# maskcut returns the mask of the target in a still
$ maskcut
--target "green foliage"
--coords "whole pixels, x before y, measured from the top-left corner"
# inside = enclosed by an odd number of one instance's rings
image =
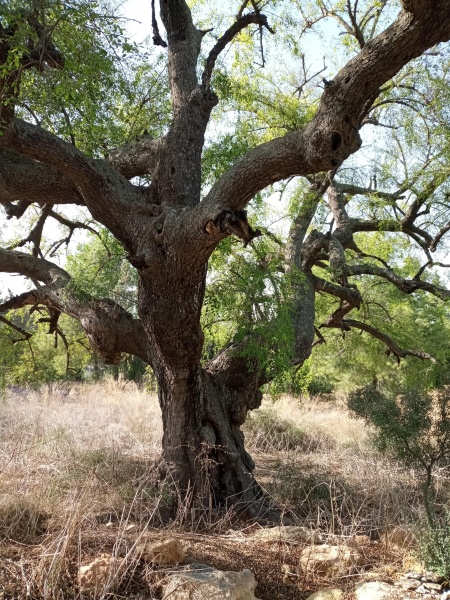
[[[416,464],[420,463],[423,452],[421,442],[428,431],[431,423],[429,414],[431,407],[431,399],[424,395],[417,394],[412,391],[408,393],[407,397],[396,397],[384,394],[371,386],[353,391],[348,398],[348,407],[355,416],[362,417],[369,424],[374,426],[376,434],[375,440],[378,448],[384,452],[390,450],[401,460],[406,462],[410,460]]]
[[[137,381],[142,380],[146,366],[140,358],[124,355],[119,367],[105,367],[93,352],[79,324],[68,316],[61,315],[58,323],[67,343],[67,348],[62,337],[48,334],[48,324],[39,321],[44,315],[37,312],[30,314],[26,309],[5,315],[15,324],[32,334],[31,339],[13,343],[22,336],[4,324],[0,322],[0,390],[11,384],[18,385],[38,385],[44,382],[91,378],[98,378],[111,372],[113,376],[120,376]],[[101,298],[112,298],[125,308],[133,312],[136,306],[136,273],[125,259],[122,245],[105,229],[100,229],[98,235],[89,234],[86,242],[80,244],[75,252],[68,256],[66,268],[71,274],[68,292],[80,302],[89,301],[92,297]]]
[[[364,276],[358,278],[358,284],[364,303],[357,318],[386,333],[401,347],[421,350],[434,356],[439,362],[421,361],[413,357],[406,357],[399,362],[386,351],[386,347],[381,341],[374,339],[368,334],[353,330],[349,331],[334,330],[326,333],[326,343],[314,349],[312,369],[314,377],[328,377],[338,389],[347,392],[375,381],[381,382],[384,388],[394,393],[401,389],[413,388],[426,392],[442,385],[449,377],[450,355],[447,339],[450,334],[450,324],[447,305],[439,299],[420,291],[410,295],[406,295],[386,281],[377,281],[374,277]],[[401,276],[412,278],[419,268],[417,259],[410,256],[411,248],[404,248],[403,241],[396,236],[390,239],[384,234],[377,233],[373,235],[359,236],[357,245],[368,254],[376,254],[391,264]],[[329,296],[316,295],[316,325],[320,326],[337,307],[337,302]],[[348,262],[357,264],[361,260],[356,257]],[[317,274],[323,278],[324,272],[318,269]],[[435,276],[434,283],[444,285]]]
[[[309,393],[314,380],[311,368],[311,358],[309,358],[299,367],[292,367],[275,374],[275,376],[271,382],[267,385],[267,392],[275,399],[284,393],[288,393],[298,397]]]
[[[138,382],[143,381],[148,365],[138,357],[126,354],[123,358],[121,362],[121,368],[125,379]]]
[[[157,392],[157,382],[156,377],[152,368],[147,364],[143,377],[143,383],[146,390],[148,394],[153,394]]]
[[[420,532],[420,536],[419,540],[420,546],[419,554],[425,565],[429,570],[448,580],[450,579],[450,511],[446,510],[445,514],[438,524],[433,527],[424,527]]]
[[[450,462],[450,386],[427,394],[419,393],[415,390],[409,390],[401,395],[386,394],[372,387],[368,387],[357,390],[349,395],[348,406],[353,414],[364,419],[367,423],[374,426],[376,444],[381,451],[391,451],[398,458],[407,464],[422,467],[426,464],[446,464]]]
[[[243,248],[241,243],[231,238],[225,239],[210,260],[209,284],[206,292],[202,320],[205,333],[205,358],[209,359],[225,344],[233,340],[246,340],[244,355],[258,359],[260,365],[271,376],[289,368],[293,349],[293,334],[291,324],[291,290],[289,278],[285,277],[280,268],[283,258],[279,244],[267,235],[254,241],[251,246]]]
[[[33,119],[48,130],[67,140],[89,155],[99,156],[103,152],[136,137],[145,131],[152,135],[162,135],[170,119],[170,108],[167,79],[164,73],[165,58],[152,48],[139,47],[127,39],[124,21],[108,2],[93,0],[30,0],[24,9],[22,3],[13,0],[0,15],[2,24],[13,32],[8,41],[12,47],[0,74],[18,69],[22,57],[27,53],[30,40],[37,42],[36,33],[30,25],[29,16],[33,15],[51,34],[52,42],[64,58],[64,69],[25,69],[21,74],[20,93],[12,100],[17,104],[18,115]]]
[[[307,389],[309,394],[313,396],[319,396],[327,394],[331,394],[335,389],[335,385],[332,379],[327,375],[319,375],[315,376],[311,371],[310,379],[311,379]]]
[[[124,250],[121,245],[107,229],[101,227],[97,235],[89,234],[86,242],[79,245],[74,253],[68,256],[67,263],[67,269],[72,277],[70,284],[72,293],[76,293],[80,299],[93,297],[100,298],[112,298],[127,310],[134,311],[136,303],[137,275],[135,271],[126,260]]]
[[[401,395],[385,394],[371,386],[357,390],[348,396],[348,407],[355,416],[362,418],[375,429],[375,443],[381,451],[391,453],[405,465],[417,468],[422,476],[423,498],[429,526],[434,530],[437,526],[435,511],[433,506],[434,492],[433,474],[436,468],[450,466],[450,385],[428,394],[409,389]]]
[[[3,385],[37,385],[41,383],[68,379],[71,380],[80,378],[83,370],[90,359],[90,353],[87,349],[87,342],[77,322],[63,315],[59,318],[59,325],[64,334],[67,344],[67,348],[61,336],[48,335],[48,324],[39,322],[41,315],[35,313],[31,315],[23,309],[6,315],[13,323],[33,334],[29,340],[20,341],[21,335],[13,331],[8,325],[0,323],[0,372]]]

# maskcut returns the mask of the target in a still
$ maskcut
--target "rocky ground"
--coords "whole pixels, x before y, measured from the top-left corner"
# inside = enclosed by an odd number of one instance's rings
[[[95,536],[80,547],[66,551],[63,562],[58,562],[58,553],[65,540],[50,553],[49,547],[3,544],[0,553],[0,588],[4,599],[53,597],[61,598],[93,597],[186,600],[192,599],[231,600],[313,600],[411,600],[421,598],[450,598],[444,580],[427,571],[414,556],[414,532],[409,528],[398,528],[376,541],[362,535],[347,539],[337,536],[331,538],[302,526],[279,527],[270,529],[250,527],[245,531],[233,530],[221,535],[206,535],[157,529],[140,532],[138,525],[107,522],[99,526]]]

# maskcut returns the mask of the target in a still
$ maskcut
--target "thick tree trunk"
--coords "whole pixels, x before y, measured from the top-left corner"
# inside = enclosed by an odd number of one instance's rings
[[[163,447],[164,469],[167,481],[175,485],[178,499],[191,509],[227,509],[232,507],[237,513],[267,521],[278,520],[279,514],[273,509],[253,476],[254,463],[244,446],[244,435],[240,428],[250,410],[258,407],[262,398],[256,374],[234,382],[237,388],[233,389],[230,375],[220,371],[215,373],[213,364],[211,371],[198,366],[177,377],[168,367],[158,370],[159,396],[164,426]],[[237,359],[242,365],[242,358]]]
[[[252,474],[254,463],[244,448],[244,437],[240,429],[244,415],[250,407],[230,401],[233,395],[214,381],[214,376],[198,366],[181,377],[174,377],[170,370],[162,369],[158,372],[159,394],[164,427],[163,448],[163,457],[167,471],[168,480],[175,483],[180,498],[189,502],[196,508],[222,507],[232,504],[248,511],[251,505],[261,494]]]
[[[195,509],[232,507],[248,516],[274,521],[277,517],[253,476],[254,462],[244,448],[244,436],[240,428],[245,421],[248,411],[260,405],[262,395],[259,389],[262,383],[256,364],[249,364],[249,360],[239,354],[241,346],[232,344],[219,354],[206,368],[202,368],[200,360],[203,346],[203,336],[200,325],[200,311],[203,299],[205,271],[181,268],[171,270],[167,267],[159,270],[161,277],[154,273],[151,277],[141,272],[139,296],[140,315],[154,352],[153,366],[158,382],[158,390],[163,422],[163,469],[166,481],[175,486],[178,500]]]

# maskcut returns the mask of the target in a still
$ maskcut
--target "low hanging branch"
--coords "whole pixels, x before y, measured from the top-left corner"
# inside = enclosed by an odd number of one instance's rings
[[[61,312],[58,310],[52,309],[48,310],[49,317],[45,317],[38,319],[38,323],[49,323],[49,329],[48,334],[52,334],[56,333],[59,328],[58,323]],[[55,338],[55,347],[57,347],[57,343]]]
[[[31,242],[33,245],[32,255],[35,257],[39,256],[43,258],[43,255],[40,247],[42,238],[43,230],[46,220],[49,215],[51,211],[52,205],[46,204],[43,208],[40,216],[38,220],[27,237],[21,240],[8,248],[11,249],[22,247],[27,243]]]
[[[340,299],[355,308],[359,309],[362,302],[362,298],[360,292],[356,287],[352,287],[339,285],[313,275],[312,276],[312,280],[316,291],[323,292]]]
[[[332,282],[318,277],[314,274],[310,275],[316,292],[326,293],[339,299],[339,306],[316,331],[316,340],[313,346],[324,342],[323,335],[317,333],[324,328],[335,328],[347,331],[358,329],[381,341],[386,345],[388,354],[393,354],[398,361],[407,356],[413,356],[422,360],[429,360],[436,362],[435,358],[427,352],[402,348],[388,335],[365,322],[346,318],[353,308],[368,307],[356,286],[349,283],[347,278],[364,275],[373,276],[389,282],[404,293],[409,294],[422,290],[434,295],[445,301],[450,299],[450,291],[441,286],[419,279],[425,269],[434,263],[429,260],[412,279],[403,278],[385,261],[375,256],[363,254],[353,240],[354,233],[361,231],[401,231],[405,234],[419,238],[424,246],[430,245],[432,237],[423,227],[416,226],[416,220],[426,213],[422,207],[429,205],[431,195],[435,192],[442,182],[441,174],[435,177],[421,194],[414,197],[400,219],[378,219],[366,220],[348,217],[347,208],[349,198],[356,194],[370,194],[372,190],[336,182],[332,182],[327,190],[328,206],[333,217],[332,226],[328,234],[313,230],[302,245],[303,260],[302,265],[307,273],[314,265],[329,272]],[[385,194],[379,190],[375,193],[392,206],[408,190],[407,186],[403,186],[393,194]],[[359,257],[378,261],[384,266],[379,266],[372,263],[348,264],[347,250],[352,249]]]
[[[106,364],[118,364],[122,353],[134,354],[149,364],[153,361],[152,349],[148,343],[142,323],[119,305],[111,300],[105,299],[95,299],[85,292],[76,288],[72,283],[70,275],[60,267],[47,260],[17,251],[0,249],[0,271],[20,274],[44,284],[34,289],[12,297],[0,304],[0,314],[27,306],[35,307],[40,305],[52,310],[69,315],[78,321],[93,345]]]
[[[314,327],[315,333],[317,337],[317,339],[313,341],[312,348],[313,348],[321,344],[326,344],[326,341],[320,330],[316,327]]]
[[[404,278],[397,274],[393,269],[389,268],[384,269],[380,267],[370,264],[363,264],[361,265],[347,265],[346,270],[349,277],[364,275],[372,275],[386,280],[393,284],[398,289],[404,293],[409,294],[413,293],[418,290],[423,290],[443,300],[450,300],[450,291],[442,287],[426,281],[421,280],[417,275],[411,279]]]
[[[428,353],[420,351],[402,348],[388,335],[369,324],[356,320],[343,318],[355,307],[344,301],[340,306],[325,322],[320,325],[319,329],[328,328],[335,328],[344,331],[349,331],[352,329],[357,329],[364,332],[381,341],[386,345],[387,349],[386,351],[387,355],[393,354],[399,365],[401,359],[411,355],[422,360],[429,360],[436,365],[438,362],[436,358]]]
[[[386,334],[380,331],[374,327],[365,323],[354,320],[349,319],[341,321],[343,326],[345,327],[358,329],[368,333],[373,337],[383,342],[387,347],[387,355],[391,353],[396,357],[398,365],[400,363],[400,359],[409,356],[413,356],[422,360],[429,360],[434,364],[438,363],[437,359],[428,353],[419,351],[401,348],[395,341]]]

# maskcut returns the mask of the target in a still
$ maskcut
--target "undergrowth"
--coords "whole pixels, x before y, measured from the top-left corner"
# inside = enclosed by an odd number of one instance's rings
[[[56,386],[36,392],[22,389],[7,394],[0,407],[0,582],[2,575],[2,558],[14,556],[18,547],[24,556],[23,543],[30,549],[27,557],[17,564],[17,577],[11,577],[11,589],[19,587],[26,597],[56,599],[63,589],[65,598],[75,597],[77,566],[104,551],[128,559],[121,592],[138,593],[144,581],[155,583],[139,562],[135,544],[157,528],[169,529],[172,536],[184,532],[214,538],[243,527],[231,511],[211,509],[193,510],[185,503],[180,503],[176,515],[171,510],[176,492],[168,485],[159,486],[159,473],[154,467],[160,457],[161,423],[157,399],[133,385],[108,382],[104,384]],[[256,477],[273,499],[296,522],[330,535],[369,534],[374,540],[386,526],[411,522],[420,513],[420,487],[414,470],[405,468],[376,451],[371,444],[367,428],[350,418],[340,402],[298,402],[291,398],[283,398],[275,405],[266,400],[262,409],[254,412],[244,427],[247,448],[257,464]],[[429,550],[430,564],[437,565],[448,548],[441,544],[436,551]],[[441,476],[440,493],[444,498],[448,486]],[[4,575],[9,586],[10,565]]]

